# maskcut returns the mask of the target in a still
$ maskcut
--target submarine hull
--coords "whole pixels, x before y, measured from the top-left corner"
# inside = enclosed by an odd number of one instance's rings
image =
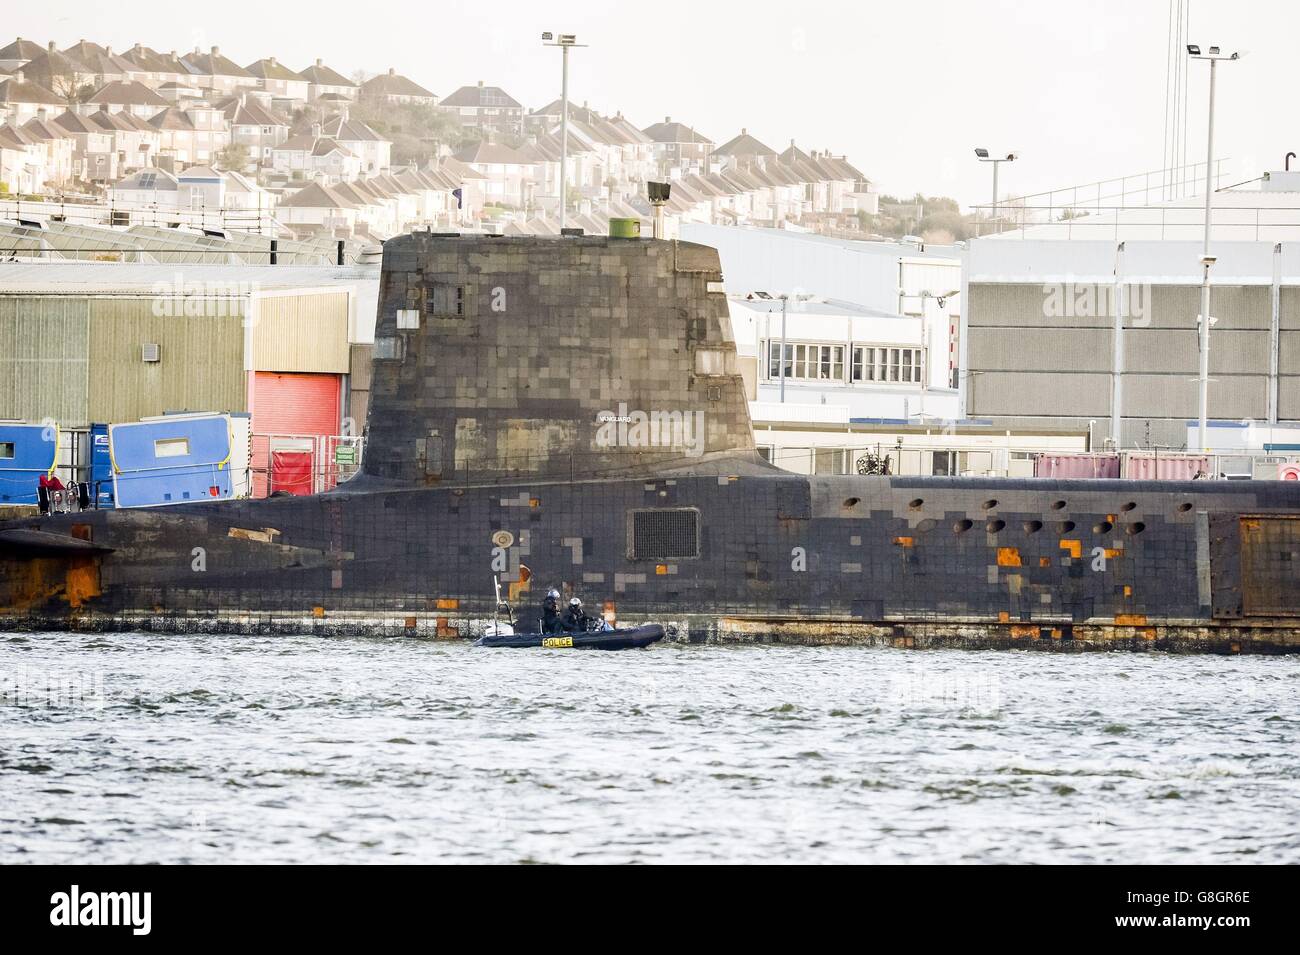
[[[489,582],[498,575],[526,626],[549,586],[576,593],[626,623],[665,621],[669,639],[884,643],[905,646],[1131,647],[1233,652],[1296,651],[1300,598],[1285,556],[1300,550],[1300,509],[1287,509],[1294,492],[1282,483],[1153,484],[1113,481],[990,481],[722,473],[714,476],[383,491],[61,516],[39,522],[44,534],[91,546],[32,557],[0,544],[0,625],[10,629],[76,628],[406,634],[467,638],[481,635],[495,608]]]
[[[1300,488],[1285,482],[1140,482],[796,475],[773,467],[757,456],[716,250],[688,243],[596,237],[444,237],[417,232],[385,243],[363,471],[339,489],[317,496],[104,511],[0,522],[0,628],[417,634],[445,638],[480,637],[495,610],[494,576],[528,627],[546,589],[557,586],[626,626],[662,622],[669,640],[774,640],[926,646],[1147,649],[1279,653],[1300,648]]]

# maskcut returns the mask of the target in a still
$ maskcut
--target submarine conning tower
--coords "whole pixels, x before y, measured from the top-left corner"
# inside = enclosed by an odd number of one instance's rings
[[[756,459],[742,376],[738,373],[718,253],[712,248],[686,242],[594,236],[520,237],[415,233],[389,239],[384,248],[364,472],[373,477],[417,485],[514,479],[616,477],[690,466],[726,454]]]

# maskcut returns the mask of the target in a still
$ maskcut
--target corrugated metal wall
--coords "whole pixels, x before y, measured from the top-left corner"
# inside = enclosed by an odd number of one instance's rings
[[[87,423],[88,305],[87,299],[44,296],[0,296],[0,417],[38,422],[51,417],[62,426],[78,426]]]
[[[90,364],[88,384],[88,413],[94,421],[124,422],[169,411],[246,411],[246,393],[243,369],[243,316],[219,313],[231,311],[227,300],[212,300],[204,303],[209,315],[156,315],[152,297],[90,298]],[[143,343],[157,343],[162,351],[160,362],[143,362],[141,351]]]
[[[253,362],[255,371],[348,373],[350,365],[348,334],[348,294],[344,292],[303,293],[259,296],[253,335]]]
[[[193,309],[195,299],[183,306],[149,294],[94,295],[29,292],[0,296],[0,417],[34,421],[53,418],[63,427],[82,428],[94,421],[125,422],[174,410],[247,411],[248,388],[244,365],[245,330],[241,296],[202,300],[203,315],[175,314]],[[352,369],[348,332],[349,293],[345,291],[307,291],[292,294],[254,293],[252,353],[253,368],[258,371],[347,373]],[[143,362],[140,348],[147,342],[160,345],[161,361]]]
[[[1109,433],[1112,355],[1111,287],[1079,284],[1060,291],[1044,284],[973,284],[969,287],[967,409],[970,416],[994,416],[1007,426],[1070,427],[1098,419],[1098,440]],[[1156,443],[1181,446],[1186,436],[1186,420],[1197,416],[1198,337],[1194,325],[1200,306],[1198,286],[1144,286],[1130,291],[1130,317],[1125,321],[1124,440],[1130,444],[1148,439]],[[1266,418],[1271,319],[1271,289],[1266,286],[1215,286],[1211,311],[1217,320],[1212,338],[1210,416],[1216,419]],[[1295,288],[1282,290],[1283,329],[1290,310],[1294,332],[1282,332],[1281,370],[1293,370],[1297,377],[1283,380],[1282,418],[1300,413],[1300,312]],[[1078,316],[1065,300],[1082,301],[1091,313]]]
[[[1278,415],[1281,420],[1300,420],[1300,287],[1281,287],[1279,295],[1279,385]]]

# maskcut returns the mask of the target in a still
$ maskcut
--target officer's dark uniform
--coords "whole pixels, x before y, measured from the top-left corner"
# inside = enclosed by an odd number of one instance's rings
[[[586,626],[587,618],[580,606],[570,605],[566,611],[563,618],[562,624],[565,631],[571,633],[579,633],[586,632]]]
[[[543,617],[542,624],[544,633],[552,634],[562,632],[562,627],[557,598],[548,594],[543,603]]]

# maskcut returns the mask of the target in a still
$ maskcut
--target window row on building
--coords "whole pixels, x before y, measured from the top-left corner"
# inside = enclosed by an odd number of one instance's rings
[[[784,377],[788,380],[842,382],[851,384],[873,382],[922,384],[923,348],[892,345],[832,344],[786,342],[784,353]],[[778,381],[782,376],[781,342],[774,340],[768,343],[767,378]]]

